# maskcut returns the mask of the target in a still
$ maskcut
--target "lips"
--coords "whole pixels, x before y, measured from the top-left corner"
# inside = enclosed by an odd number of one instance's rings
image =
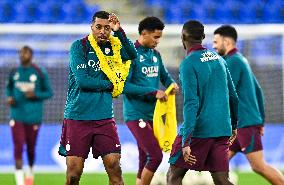
[[[98,38],[102,40],[106,40],[108,38],[106,36],[102,35],[98,37]]]

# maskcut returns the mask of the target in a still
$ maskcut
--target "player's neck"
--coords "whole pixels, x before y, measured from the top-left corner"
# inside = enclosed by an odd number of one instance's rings
[[[232,50],[236,48],[236,45],[228,45],[226,49],[226,51],[225,55],[228,55]]]
[[[190,50],[193,46],[197,45],[201,45],[203,43],[199,42],[185,42],[185,45],[186,51]]]
[[[26,68],[31,66],[32,62],[27,62],[29,63],[21,63],[21,65],[22,67]]]
[[[144,47],[148,48],[145,42],[144,41],[144,40],[141,35],[138,39],[139,44]]]

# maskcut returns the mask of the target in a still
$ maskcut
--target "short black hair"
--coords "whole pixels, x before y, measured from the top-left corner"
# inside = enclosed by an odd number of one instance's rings
[[[185,32],[187,37],[196,42],[200,42],[205,38],[204,29],[204,25],[200,22],[196,20],[190,20],[185,23],[184,22],[183,29]]]
[[[28,50],[31,54],[33,57],[33,50],[30,46],[26,45],[24,46],[20,49],[20,51],[23,50]]]
[[[93,14],[92,22],[95,22],[96,18],[107,19],[109,19],[110,13],[105,11],[98,11],[96,12],[95,12],[94,16]]]
[[[233,26],[229,25],[222,25],[222,26],[218,28],[214,31],[214,35],[216,34],[220,34],[221,36],[228,37],[232,38],[236,43],[237,41],[237,32],[235,28]]]
[[[147,17],[142,20],[141,20],[139,24],[138,29],[139,34],[141,34],[143,30],[152,31],[159,30],[163,30],[165,26],[164,24],[159,18],[155,17]]]

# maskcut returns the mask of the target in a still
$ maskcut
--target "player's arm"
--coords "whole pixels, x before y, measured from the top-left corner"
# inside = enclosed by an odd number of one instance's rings
[[[36,90],[35,95],[36,98],[44,100],[45,99],[51,98],[53,94],[52,91],[49,81],[48,75],[46,71],[43,69],[42,68],[43,78],[41,82],[39,90]]]
[[[184,101],[184,105],[183,114],[184,120],[181,131],[182,137],[182,147],[184,147],[189,146],[191,138],[191,136],[194,130],[196,123],[196,119],[197,113],[199,109],[199,103],[198,88],[197,75],[193,66],[191,62],[184,61],[180,68],[180,79],[182,87],[182,91],[184,98],[183,103]]]
[[[256,78],[254,76],[254,81],[256,90],[256,94],[259,108],[259,109],[262,119],[264,125],[265,119],[265,104],[264,95],[261,87]]]
[[[235,88],[234,84],[231,77],[230,72],[226,65],[227,79],[228,82],[229,98],[230,111],[231,119],[232,129],[235,130],[237,129],[237,125],[238,117],[237,118],[238,112],[238,102],[239,102],[237,94]]]
[[[13,76],[14,72],[13,71],[11,72],[10,73],[7,81],[6,88],[7,104],[11,106],[15,104],[15,101],[13,97],[13,91],[14,83]]]
[[[119,38],[119,41],[120,39],[122,45],[121,52],[121,56],[123,61],[132,60],[136,58],[137,56],[137,52],[135,48],[133,43],[128,39],[123,29],[120,26],[119,30],[115,31],[114,32],[114,36]]]
[[[159,90],[151,87],[143,86],[141,86],[137,85],[131,82],[132,76],[134,70],[136,65],[135,64],[135,60],[132,60],[132,62],[130,66],[129,73],[125,83],[123,93],[125,94],[129,94],[139,96],[151,95],[153,94],[155,98],[156,91]]]
[[[137,53],[135,48],[133,44],[127,37],[124,31],[121,27],[120,22],[117,16],[113,13],[111,13],[109,17],[109,19],[111,23],[110,25],[114,33],[114,36],[119,38],[119,39],[121,42],[122,46],[121,53],[122,61],[125,61],[134,59],[137,57]]]
[[[97,79],[89,75],[87,65],[87,59],[83,51],[82,45],[80,41],[77,41],[72,44],[70,51],[70,67],[75,77],[76,82],[78,85],[80,89],[87,91],[93,91],[97,92],[102,91],[111,91],[113,87],[112,83],[108,80],[105,80]]]

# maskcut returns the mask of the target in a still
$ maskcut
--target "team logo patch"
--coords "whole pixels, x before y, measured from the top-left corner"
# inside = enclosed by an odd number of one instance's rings
[[[9,124],[12,128],[15,124],[15,120],[10,120],[9,123]]]
[[[158,60],[156,56],[153,56],[153,60],[156,64],[158,61]]]
[[[66,151],[70,151],[70,147],[71,147],[69,143],[67,144],[66,145]]]
[[[37,80],[37,76],[34,74],[32,74],[29,78],[29,79],[31,82],[35,82]]]
[[[19,79],[20,76],[18,72],[16,72],[13,77],[13,78],[15,81]]]
[[[105,48],[105,54],[109,54],[110,53],[110,49],[109,48]]]
[[[141,128],[145,128],[146,126],[146,121],[145,123],[143,119],[139,119],[139,127]]]

